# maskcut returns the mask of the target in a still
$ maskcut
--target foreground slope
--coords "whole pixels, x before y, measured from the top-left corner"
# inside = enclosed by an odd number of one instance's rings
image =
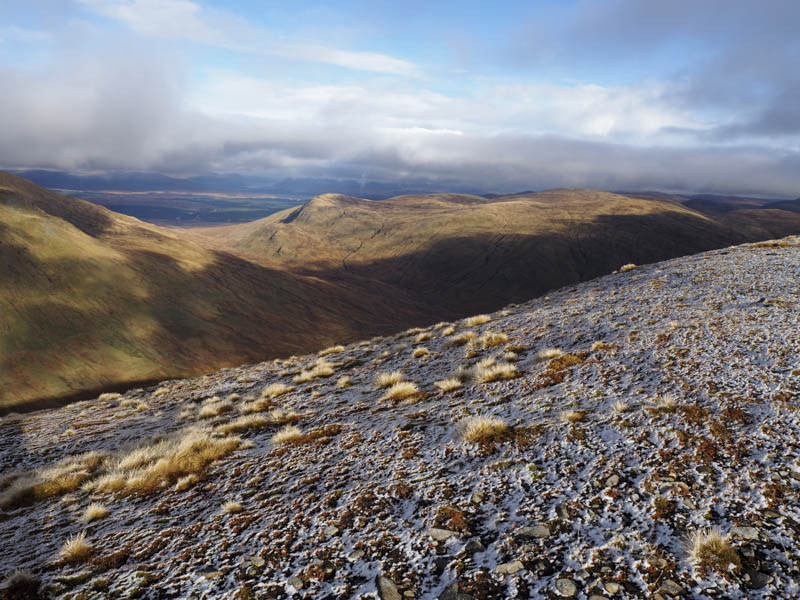
[[[171,232],[75,199],[49,192],[15,176],[0,174],[0,409],[36,406],[37,401],[74,395],[134,382],[192,375],[228,366],[323,347],[330,339],[352,339],[392,330],[425,313],[424,308],[405,301],[401,292],[392,293],[390,305],[379,292],[372,298],[333,283],[255,265],[227,253],[206,250]]]
[[[744,211],[742,217],[705,215],[665,199],[638,198],[590,190],[557,190],[490,199],[454,194],[402,196],[378,202],[332,194],[317,197],[301,207],[284,211],[253,223],[207,231],[207,235],[233,251],[270,265],[285,265],[293,270],[326,277],[359,276],[397,286],[443,308],[452,317],[498,308],[512,301],[523,301],[549,290],[606,274],[627,263],[647,263],[748,241],[773,238],[800,232],[800,215],[780,210],[764,218],[758,211]]]
[[[22,567],[43,581],[43,589],[60,597],[356,598],[485,599],[520,598],[788,598],[800,595],[800,451],[798,293],[800,238],[789,238],[648,265],[566,289],[489,316],[414,330],[308,356],[239,368],[0,422],[0,471],[21,471],[0,481],[0,564],[7,573]],[[397,370],[407,385],[379,389],[377,378]],[[83,545],[61,546],[84,530]],[[475,429],[474,416],[494,418]]]

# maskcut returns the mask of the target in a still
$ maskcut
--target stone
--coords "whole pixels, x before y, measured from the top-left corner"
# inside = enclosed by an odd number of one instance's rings
[[[550,536],[550,530],[546,525],[539,524],[532,526],[527,526],[519,528],[515,533],[515,537],[522,538],[542,539]]]
[[[339,532],[338,528],[334,526],[329,526],[324,529],[323,532],[326,537],[331,537],[335,535]]]
[[[609,599],[605,596],[600,595],[596,594],[593,594],[589,596],[589,600],[607,600]]]
[[[477,539],[472,539],[467,543],[465,547],[465,551],[470,554],[473,554],[477,552],[481,552],[485,551],[485,548],[481,541]]]
[[[555,583],[556,592],[563,597],[574,597],[577,593],[577,586],[571,579],[563,578],[558,578]]]
[[[616,474],[612,474],[611,476],[606,479],[605,483],[607,487],[615,487],[619,484],[620,480],[620,476]]]
[[[254,556],[249,559],[250,564],[254,567],[256,568],[260,568],[264,566],[266,561],[262,558],[258,556]]]
[[[621,588],[620,584],[613,582],[609,581],[604,583],[604,588],[606,592],[612,595],[618,593]]]
[[[731,535],[747,540],[753,541],[758,540],[759,536],[759,532],[757,528],[753,527],[746,526],[744,527],[733,527],[730,531]]]
[[[382,575],[378,575],[376,578],[376,584],[378,596],[381,600],[401,600],[402,598],[396,586],[392,580]]]
[[[522,562],[518,560],[515,560],[510,562],[501,564],[496,567],[495,573],[500,574],[513,574],[519,571],[525,567]]]
[[[364,551],[359,549],[352,552],[348,557],[349,560],[354,562],[357,561],[363,557],[365,553]]]
[[[295,576],[288,578],[287,583],[293,587],[297,590],[303,589],[304,583],[299,577]]]
[[[662,592],[674,595],[679,595],[683,593],[683,589],[676,581],[669,579],[665,579],[662,583],[660,590]]]
[[[555,511],[558,518],[565,521],[570,520],[570,516],[569,511],[565,503],[560,503],[555,507]]]
[[[430,537],[437,541],[444,541],[456,535],[456,533],[452,531],[438,528],[430,528],[428,534],[429,532]]]
[[[472,595],[459,592],[459,586],[457,582],[447,587],[441,595],[439,596],[438,600],[476,600],[476,598]]]
[[[476,490],[471,496],[470,501],[472,504],[477,505],[482,503],[484,499],[484,493]]]

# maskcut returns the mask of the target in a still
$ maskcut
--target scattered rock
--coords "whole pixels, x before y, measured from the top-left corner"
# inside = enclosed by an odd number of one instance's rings
[[[524,566],[522,562],[518,560],[514,560],[514,561],[498,565],[495,570],[495,573],[500,574],[511,574],[515,573],[524,568]]]
[[[608,487],[615,487],[619,484],[620,480],[620,476],[616,474],[612,474],[611,476],[606,479],[605,484]]]
[[[550,531],[546,525],[538,524],[534,526],[527,526],[519,528],[515,533],[515,537],[522,538],[541,539],[549,537]]]
[[[437,528],[430,528],[428,532],[431,538],[437,541],[444,541],[456,535],[456,532],[448,530]]]
[[[662,592],[674,595],[678,595],[683,593],[683,589],[675,580],[667,579],[662,582],[660,590]]]
[[[470,554],[473,554],[477,552],[481,552],[485,551],[485,546],[481,542],[481,541],[476,538],[470,540],[465,547],[465,551]]]
[[[757,528],[748,526],[743,527],[735,527],[731,528],[730,533],[732,535],[741,538],[745,540],[754,541],[759,539],[759,532]]]
[[[394,582],[388,578],[382,575],[378,575],[376,578],[376,583],[378,595],[381,600],[401,600],[401,596]]]
[[[565,578],[560,578],[556,580],[555,585],[556,592],[563,597],[574,597],[577,593],[577,586],[571,579]]]
[[[609,581],[604,583],[604,588],[606,592],[612,595],[618,593],[621,588],[620,584],[613,582]]]
[[[299,590],[303,588],[304,584],[303,580],[296,576],[291,576],[286,582],[297,590]]]

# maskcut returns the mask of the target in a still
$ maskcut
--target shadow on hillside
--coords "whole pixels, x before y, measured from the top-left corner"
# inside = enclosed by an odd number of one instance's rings
[[[554,289],[578,283],[612,272],[625,263],[645,264],[749,241],[729,228],[691,214],[665,212],[645,215],[602,215],[589,222],[579,224],[566,218],[557,223],[562,228],[561,232],[533,235],[474,235],[435,239],[422,251],[386,259],[348,264],[348,271],[361,277],[382,281],[412,292],[421,300],[434,299],[443,306],[449,319],[496,310],[509,303],[526,301]],[[325,279],[340,277],[344,269],[317,264],[303,270]]]

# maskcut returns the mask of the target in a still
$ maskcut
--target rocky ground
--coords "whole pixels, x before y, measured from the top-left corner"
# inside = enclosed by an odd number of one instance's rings
[[[507,598],[790,598],[800,596],[800,288],[800,238],[787,238],[627,269],[491,315],[489,320],[444,324],[330,350],[325,356],[294,357],[179,381],[0,421],[0,577],[22,568],[41,582],[42,598],[351,598],[479,600]],[[144,485],[144,475],[171,449],[151,458],[135,451],[184,435],[188,430],[231,443],[222,457]],[[692,534],[718,528],[728,553],[692,554]],[[474,416],[494,416],[509,428],[466,442],[466,424]],[[81,557],[60,554],[65,541],[84,531],[88,549]],[[380,389],[376,377],[396,370],[411,387]],[[83,512],[92,503],[103,503],[109,514],[87,522]],[[299,428],[280,445],[272,437],[289,423]],[[46,468],[87,452],[66,472]],[[458,381],[446,393],[434,384],[450,377]]]

